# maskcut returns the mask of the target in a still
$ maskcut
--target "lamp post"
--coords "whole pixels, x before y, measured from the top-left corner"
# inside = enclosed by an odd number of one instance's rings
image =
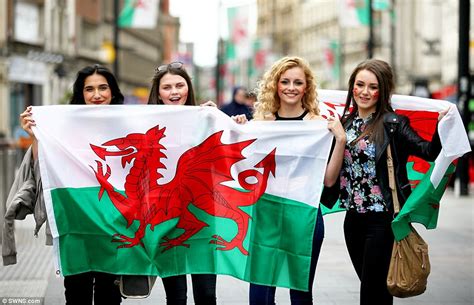
[[[468,104],[470,100],[471,87],[470,83],[469,66],[469,48],[470,6],[470,0],[459,0],[459,42],[458,65],[458,106],[461,112],[464,125],[467,131],[471,118],[471,116]],[[469,156],[465,155],[459,159],[456,174],[456,184],[458,184],[457,190],[461,196],[467,196],[469,192],[468,186],[469,184]]]
[[[374,40],[373,21],[373,15],[372,4],[372,0],[368,0],[369,23],[369,35],[367,49],[368,47],[368,57],[369,59],[373,58],[374,48]]]
[[[113,72],[117,80],[118,83],[120,79],[119,72],[119,29],[118,25],[119,11],[119,0],[114,0],[113,11],[113,44],[115,52],[115,57],[113,63]]]

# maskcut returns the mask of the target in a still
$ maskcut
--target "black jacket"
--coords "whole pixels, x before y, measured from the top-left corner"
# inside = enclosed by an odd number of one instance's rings
[[[246,116],[247,120],[251,120],[252,118],[252,114],[251,109],[247,106],[243,104],[240,104],[235,101],[231,101],[231,102],[223,106],[220,110],[227,114],[229,116],[231,116],[243,114]]]
[[[376,173],[381,191],[389,210],[393,212],[392,195],[389,186],[389,182],[387,164],[387,147],[390,142],[394,166],[397,191],[400,206],[401,208],[411,193],[410,183],[408,179],[406,166],[408,158],[411,154],[427,161],[434,161],[442,149],[437,128],[430,143],[423,139],[410,127],[408,117],[391,112],[384,115],[384,142],[380,145],[376,144]],[[330,208],[333,206],[339,197],[339,179],[334,186],[330,188],[324,188],[321,198],[321,203]],[[352,122],[346,122],[344,126],[348,126]]]
[[[384,140],[382,145],[376,145],[376,172],[382,192],[384,198],[390,210],[393,211],[392,196],[389,186],[387,163],[387,147],[390,142],[393,157],[396,183],[400,206],[401,208],[411,193],[411,189],[407,174],[406,164],[409,156],[412,155],[419,157],[427,161],[434,161],[441,151],[441,144],[437,128],[436,129],[431,142],[425,140],[418,135],[412,128],[407,117],[392,112],[384,115]]]

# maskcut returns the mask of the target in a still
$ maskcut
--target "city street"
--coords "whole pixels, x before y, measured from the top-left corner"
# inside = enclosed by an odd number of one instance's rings
[[[398,305],[406,304],[415,305],[466,305],[473,304],[474,296],[474,195],[457,199],[449,189],[442,200],[437,229],[428,231],[417,225],[418,230],[430,246],[431,274],[429,278],[427,291],[423,295],[408,299],[396,299],[394,303]],[[44,230],[37,239],[33,237],[33,221],[31,217],[24,221],[17,222],[17,236],[18,264],[0,268],[0,302],[11,303],[17,299],[40,300],[42,304],[64,304],[62,280],[54,275],[52,263],[52,248],[44,246]],[[343,213],[325,216],[326,235],[318,265],[314,289],[315,304],[326,305],[358,305],[358,281],[346,251],[342,231]],[[226,276],[218,276],[217,288],[218,304],[227,305],[247,305],[248,293],[248,283]],[[142,300],[125,300],[122,304],[165,304],[165,298],[161,281],[158,279],[150,297]],[[288,289],[277,289],[277,304],[289,304]],[[188,290],[189,304],[193,304],[191,285],[189,281]]]
[[[61,264],[66,274],[98,269],[116,273],[151,273],[158,269],[163,278],[169,275],[154,258],[180,272],[207,272],[214,262],[228,261],[231,254],[243,263],[218,270],[262,282],[289,273],[306,283],[299,261],[312,233],[304,222],[301,204],[317,203],[312,189],[331,181],[342,150],[347,186],[356,201],[371,196],[374,209],[383,209],[377,198],[393,181],[392,168],[381,163],[393,161],[399,196],[413,185],[436,190],[430,206],[438,210],[438,188],[455,167],[456,193],[471,195],[458,197],[450,185],[440,202],[437,229],[428,230],[419,224],[413,224],[429,246],[431,272],[425,293],[408,299],[394,298],[394,305],[474,305],[474,0],[421,1],[355,0],[320,1],[232,0],[185,1],[181,0],[35,0],[0,0],[0,246],[7,201],[35,211],[28,205],[45,195],[55,235],[61,237]],[[15,222],[17,264],[5,266],[0,262],[0,304],[65,304],[64,278],[60,276],[52,246],[46,246],[46,225],[34,236],[36,222],[31,214],[24,220]],[[359,305],[360,283],[346,248],[343,231],[344,212],[324,216],[325,235],[312,288],[314,305]],[[249,303],[249,283],[227,275],[217,275],[217,305],[245,305]],[[157,278],[150,296],[141,299],[123,298],[123,305],[166,305],[166,296],[161,278]],[[276,305],[290,305],[289,288],[276,288]],[[186,275],[188,304],[194,304],[191,276]],[[258,212],[242,213],[261,198]],[[43,206],[37,205],[35,217],[44,219]],[[93,282],[81,284],[79,294],[93,287]],[[290,279],[273,283],[302,287]],[[288,203],[289,208],[270,204],[274,200]],[[110,204],[96,205],[104,194]],[[428,159],[433,164],[412,159],[412,155]],[[273,246],[290,247],[291,255]],[[420,204],[427,196],[423,195],[413,200]],[[205,222],[195,210],[213,221]],[[257,266],[275,267],[270,272]],[[247,246],[247,235],[255,242]],[[220,225],[228,221],[236,227]],[[391,142],[380,149],[380,142]],[[398,169],[407,165],[407,173]]]

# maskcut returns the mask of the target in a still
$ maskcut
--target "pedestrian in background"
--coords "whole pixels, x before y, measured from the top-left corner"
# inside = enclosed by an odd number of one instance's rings
[[[148,104],[170,105],[184,105],[195,106],[196,103],[191,79],[181,62],[173,62],[169,64],[162,65],[155,69],[155,74],[152,81],[152,85],[148,101]],[[196,305],[216,305],[216,274],[191,274],[194,300]],[[166,295],[166,301],[168,305],[185,305],[187,302],[187,286],[186,275],[170,276],[162,279]],[[201,105],[217,107],[214,102],[209,101]]]
[[[347,211],[344,222],[344,234],[347,248],[353,265],[361,283],[360,290],[360,305],[393,305],[393,298],[388,291],[386,283],[394,238],[391,226],[394,215],[387,165],[387,148],[390,144],[396,178],[396,188],[401,208],[411,192],[410,184],[407,175],[406,164],[409,155],[414,155],[429,161],[434,161],[441,149],[440,139],[436,131],[431,142],[424,140],[411,128],[407,117],[395,113],[391,106],[391,98],[394,88],[394,79],[392,69],[385,61],[371,59],[362,62],[353,71],[348,82],[349,88],[342,119],[347,138],[342,169],[340,175],[340,203]],[[440,112],[438,121],[446,114],[448,110]]]
[[[324,120],[320,114],[318,106],[315,76],[304,59],[297,57],[284,57],[273,64],[269,71],[264,74],[263,79],[259,84],[258,96],[254,116],[254,120],[276,121],[299,120]],[[292,305],[304,305],[313,304],[312,289],[316,267],[324,237],[324,224],[321,209],[318,209],[316,226],[314,231],[309,279],[309,291],[302,291],[290,289],[290,299]],[[335,141],[330,159],[324,176],[324,187],[330,187],[335,185],[341,168],[345,143],[345,135],[341,124],[337,117],[328,117],[328,129],[335,135]],[[276,287],[265,286],[251,283],[249,293],[250,305],[275,305],[275,299]],[[243,115],[232,117],[238,123],[245,123],[247,118]]]
[[[21,214],[21,210],[26,210],[33,205],[36,223],[35,233],[37,233],[42,225],[46,220],[46,211],[44,203],[37,154],[37,141],[31,128],[36,125],[31,116],[33,111],[30,105],[20,116],[20,123],[22,127],[33,139],[33,144],[24,157],[32,162],[23,162],[19,173],[16,178],[7,202],[8,206],[5,222],[10,228],[4,230],[4,237],[2,245],[4,256],[4,264],[16,263],[16,252],[14,248],[14,239],[5,232],[13,232],[13,221],[16,215]],[[100,272],[86,272],[78,274],[65,276],[64,282],[66,305],[109,304],[120,304],[122,299],[119,288],[115,283],[117,275]],[[73,87],[73,93],[69,104],[84,105],[98,105],[123,104],[124,99],[114,75],[106,68],[99,65],[85,67],[78,72]],[[27,189],[23,186],[32,186]],[[30,209],[27,213],[31,213]]]
[[[252,109],[248,106],[247,101],[247,92],[245,87],[238,86],[233,88],[232,99],[228,104],[226,104],[219,109],[228,115],[228,116],[245,115],[248,121],[252,118]]]
[[[253,113],[255,108],[255,104],[257,100],[257,94],[252,91],[248,91],[246,94],[245,101],[245,105],[250,109],[251,113]]]

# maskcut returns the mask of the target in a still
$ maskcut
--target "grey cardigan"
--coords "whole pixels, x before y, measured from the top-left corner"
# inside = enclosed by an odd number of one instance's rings
[[[52,238],[49,226],[47,222],[47,217],[42,188],[38,161],[33,159],[31,146],[24,156],[21,164],[9,193],[6,204],[7,209],[4,218],[4,224],[2,238],[2,251],[3,265],[9,265],[16,264],[17,260],[16,244],[14,230],[14,224],[15,220],[24,220],[28,214],[34,214],[36,226],[34,232],[35,237],[42,226],[46,221],[46,245],[52,245]]]

